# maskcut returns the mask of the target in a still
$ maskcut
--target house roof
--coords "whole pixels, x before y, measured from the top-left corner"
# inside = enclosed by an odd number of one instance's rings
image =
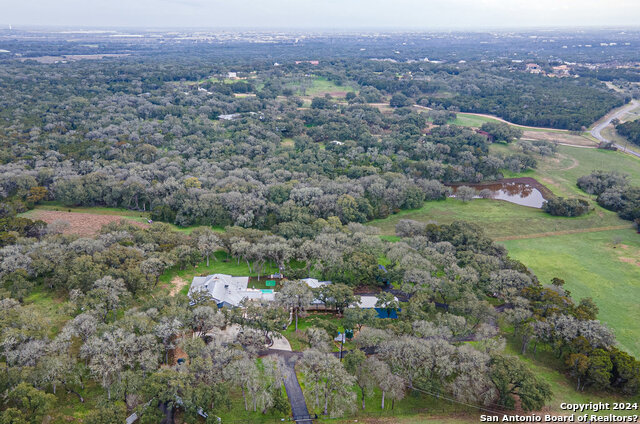
[[[306,278],[300,280],[304,282],[311,288],[318,288],[327,285],[332,283],[329,281],[320,281],[316,279],[312,278]]]
[[[374,296],[362,296],[361,295],[360,300],[358,303],[358,307],[365,309],[371,308],[375,308],[376,303],[378,299]]]
[[[363,309],[367,309],[376,308],[376,304],[378,300],[376,296],[366,295],[362,295],[364,296],[360,296],[360,300],[357,306]],[[397,297],[394,296],[394,301],[398,301]]]
[[[214,274],[204,277],[194,277],[189,292],[190,294],[194,292],[203,290],[208,292],[217,303],[221,303],[233,306],[239,306],[244,299],[263,300],[271,301],[275,299],[275,294],[272,292],[264,292],[260,290],[247,288],[249,277],[236,277],[224,274]]]

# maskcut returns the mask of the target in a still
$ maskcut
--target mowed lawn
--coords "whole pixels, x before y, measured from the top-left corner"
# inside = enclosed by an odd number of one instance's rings
[[[538,209],[517,205],[504,201],[488,199],[475,199],[466,203],[454,198],[449,198],[442,201],[425,202],[423,208],[412,210],[402,211],[387,218],[372,221],[370,225],[380,228],[382,235],[395,235],[395,225],[402,219],[409,219],[424,222],[432,221],[441,224],[448,224],[458,220],[474,222],[482,226],[488,235],[493,238],[513,237],[561,231],[579,231],[613,227],[626,227],[631,228],[631,223],[620,219],[616,214],[598,207],[584,216],[575,218],[554,217]]]
[[[519,260],[532,269],[543,283],[547,283],[554,277],[562,278],[576,300],[585,297],[592,297],[600,309],[599,318],[609,325],[614,331],[622,348],[636,356],[640,356],[640,308],[638,304],[640,297],[640,235],[630,230],[611,231],[575,234],[532,239],[512,240],[503,242],[512,257]],[[614,241],[619,242],[614,249]]]
[[[597,170],[616,171],[628,174],[631,183],[640,185],[640,159],[618,152],[559,145],[557,154],[553,157],[538,157],[538,169],[520,173],[512,173],[504,171],[505,177],[533,177],[546,186],[556,195],[566,197],[580,197],[591,200],[594,209],[585,216],[575,218],[553,217],[540,210],[491,199],[475,199],[467,203],[450,198],[443,201],[427,202],[419,209],[400,212],[385,219],[372,221],[371,225],[381,228],[383,235],[393,235],[395,226],[400,219],[411,219],[425,222],[434,221],[440,224],[447,224],[457,220],[465,220],[479,223],[491,237],[500,238],[563,231],[589,230],[599,228],[631,226],[630,222],[619,219],[615,213],[600,207],[595,203],[595,196],[590,196],[579,189],[576,184],[578,178]],[[505,154],[518,152],[516,144],[496,144],[491,146],[491,152]]]
[[[640,298],[640,236],[633,230],[631,222],[622,220],[614,213],[597,206],[593,197],[581,191],[576,185],[577,178],[598,169],[628,173],[631,183],[640,185],[640,160],[622,153],[593,149],[559,146],[556,158],[539,158],[538,169],[520,174],[507,174],[508,178],[526,176],[535,178],[560,196],[589,198],[595,209],[583,217],[573,218],[553,217],[539,210],[516,205],[501,201],[477,199],[466,204],[456,199],[427,203],[420,209],[401,212],[386,219],[370,223],[382,229],[382,235],[391,236],[399,219],[412,219],[424,222],[435,221],[443,225],[459,219],[474,222],[483,227],[487,234],[505,245],[512,256],[531,268],[544,284],[554,277],[563,278],[576,300],[591,296],[600,308],[600,318],[613,329],[622,348],[640,357],[640,308],[637,303]],[[517,146],[496,145],[492,150],[515,151]],[[614,249],[614,241],[619,243]]]
[[[454,125],[472,127],[481,127],[483,123],[489,122],[493,122],[498,123],[501,121],[494,119],[488,117],[462,113],[458,112],[455,120],[451,120],[449,123]]]
[[[551,158],[538,158],[538,167],[534,170],[516,174],[516,173],[505,172],[505,177],[531,177],[536,179],[553,191],[558,196],[588,196],[579,189],[576,184],[579,177],[587,175],[596,170],[613,171],[628,174],[631,183],[640,185],[640,159],[624,153],[605,150],[574,147],[559,145],[557,155]],[[490,150],[498,152],[517,151],[517,147],[513,145],[506,146],[495,144]]]
[[[170,268],[159,278],[159,287],[162,289],[167,289],[171,292],[175,289],[186,295],[194,276],[204,276],[214,274],[226,274],[236,276],[243,276],[256,277],[259,275],[255,272],[249,272],[249,267],[245,261],[241,261],[231,258],[223,251],[217,251],[215,254],[216,260],[211,256],[208,268],[205,259],[194,267],[188,266],[184,269],[180,269],[176,266]],[[278,268],[275,264],[268,262],[265,265],[260,275],[260,281],[252,277],[247,287],[258,289],[270,289],[274,287],[267,287],[266,282],[268,275],[277,272]]]
[[[321,96],[328,93],[347,92],[356,92],[355,88],[349,85],[338,85],[324,77],[315,77],[307,87],[304,93],[302,93],[302,88],[301,84],[290,84],[289,87],[295,90],[298,95],[313,96]]]

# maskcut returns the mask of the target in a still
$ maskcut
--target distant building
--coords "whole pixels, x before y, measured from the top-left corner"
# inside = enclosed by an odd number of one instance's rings
[[[479,134],[484,136],[491,142],[493,142],[493,136],[487,132],[479,129],[474,130]]]
[[[567,65],[563,64],[563,65],[553,67],[553,74],[560,77],[569,76],[570,74],[570,69]]]
[[[543,74],[544,72],[544,70],[537,64],[533,63],[529,63],[527,64],[526,65],[526,71],[533,74]]]
[[[241,303],[244,299],[255,300],[271,301],[275,300],[275,294],[272,290],[252,289],[248,288],[249,277],[236,277],[224,274],[215,274],[204,277],[194,277],[189,291],[189,295],[198,292],[205,292],[210,294],[219,307],[239,307]]]
[[[230,121],[235,119],[241,115],[237,113],[233,114],[227,114],[219,115],[218,118],[220,120],[226,120]]]
[[[296,65],[306,63],[316,66],[319,65],[319,61],[317,60],[306,60],[304,61],[295,61],[295,63]]]
[[[227,74],[227,78],[230,79],[237,79],[238,77],[237,78],[237,73],[235,72],[228,72]]]

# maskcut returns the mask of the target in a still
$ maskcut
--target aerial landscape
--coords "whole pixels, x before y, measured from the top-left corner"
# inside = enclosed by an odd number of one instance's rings
[[[617,11],[605,10],[603,1],[566,1],[551,15],[526,1],[453,1],[437,10],[437,1],[406,0],[407,11],[387,1],[348,0],[315,10],[311,3],[274,0],[228,4],[200,1],[97,2],[93,6],[72,0],[57,2],[30,1],[10,6],[0,21],[0,424],[109,423],[316,423],[639,422],[640,391],[640,26],[640,5],[622,1]]]

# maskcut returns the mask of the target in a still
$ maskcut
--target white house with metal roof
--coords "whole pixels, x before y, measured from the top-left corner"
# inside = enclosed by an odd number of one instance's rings
[[[244,299],[257,300],[272,301],[276,298],[272,289],[256,289],[248,288],[249,277],[236,277],[224,274],[214,274],[203,277],[194,277],[189,291],[189,295],[195,292],[204,291],[210,294],[219,307],[229,306],[234,307],[239,306]]]
[[[327,285],[332,283],[329,281],[320,281],[316,279],[312,278],[303,278],[305,279],[301,279],[301,281],[305,282],[310,288],[314,289]]]

